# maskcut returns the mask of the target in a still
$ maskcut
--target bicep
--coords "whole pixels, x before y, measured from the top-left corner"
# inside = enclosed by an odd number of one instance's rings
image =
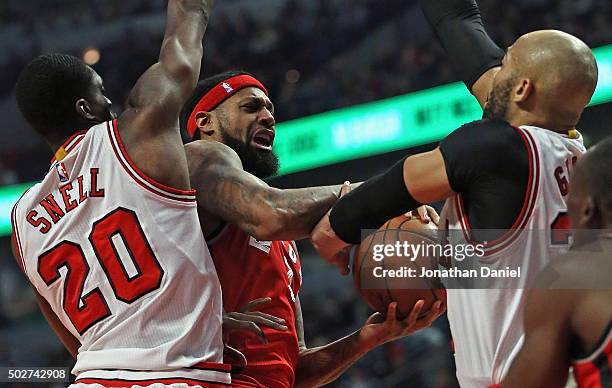
[[[273,215],[268,212],[272,206],[274,194],[272,192],[277,189],[270,188],[266,183],[251,175],[243,170],[232,167],[210,166],[196,179],[201,179],[202,190],[197,190],[199,183],[193,183],[197,191],[198,202],[201,207],[225,221],[236,225],[250,234],[255,234],[258,227],[265,223],[266,219]]]
[[[407,189],[414,199],[421,203],[432,203],[446,198],[453,195],[453,191],[450,185],[446,171],[444,159],[438,147],[435,150],[411,156],[406,159],[404,163],[404,179]]]
[[[252,233],[270,216],[268,212],[273,199],[275,189],[269,187],[265,182],[243,170],[240,160],[237,154],[227,146],[216,142],[201,141],[192,143],[185,147],[189,166],[191,184],[196,189],[199,206],[207,212],[216,216],[226,222],[235,224],[245,231]]]

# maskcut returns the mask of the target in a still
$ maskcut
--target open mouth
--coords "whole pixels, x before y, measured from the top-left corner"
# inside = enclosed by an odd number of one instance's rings
[[[275,134],[273,130],[264,129],[256,132],[251,141],[252,145],[262,150],[271,151],[273,145]]]

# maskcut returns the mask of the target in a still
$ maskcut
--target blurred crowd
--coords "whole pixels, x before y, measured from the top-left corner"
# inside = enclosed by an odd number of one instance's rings
[[[442,50],[430,34],[414,1],[396,0],[279,0],[280,9],[255,11],[233,7],[216,11],[205,40],[205,61],[202,77],[230,69],[242,69],[252,72],[266,84],[275,104],[279,121],[402,94],[458,80]],[[3,0],[0,5],[0,37],[9,34],[23,38],[23,44],[13,46],[0,60],[0,98],[10,98],[17,74],[30,59],[43,51],[37,37],[62,31],[76,35],[81,27],[164,13],[166,0],[110,0],[91,2],[76,0]],[[535,29],[554,28],[573,33],[594,47],[612,43],[612,2],[605,0],[520,0],[514,1],[480,0],[487,31],[501,47],[507,47],[521,34]],[[446,322],[441,318],[432,329],[377,350],[334,385],[338,387],[409,386],[446,388],[454,385]],[[0,365],[11,365],[31,358],[33,354],[39,354],[38,365],[68,365],[69,358],[42,321],[31,293],[10,255],[8,239],[0,237]],[[358,299],[350,285],[338,287],[337,274],[318,267],[314,260],[304,266],[303,308],[308,345],[317,346],[338,338],[359,327],[367,317],[367,309]],[[162,30],[142,32],[128,23],[121,37],[98,47],[103,57],[94,67],[105,79],[105,85],[118,111],[135,79],[157,58],[162,37]],[[0,186],[39,179],[48,167],[49,152],[43,143],[38,148],[13,150],[0,154]],[[49,339],[46,352],[34,353],[23,339],[42,329]],[[441,369],[438,373],[428,373],[432,361]],[[320,281],[324,276],[333,276],[334,281]],[[328,290],[322,284],[335,285]]]
[[[414,1],[394,0],[377,1],[373,0],[280,0],[266,2],[262,13],[247,7],[217,7],[205,40],[205,59],[202,78],[229,69],[242,69],[252,72],[264,82],[274,100],[279,121],[402,94],[457,80],[442,49],[429,32]],[[18,52],[0,58],[0,97],[11,94],[18,71],[41,50],[36,38],[52,32],[65,31],[70,34],[87,25],[110,23],[123,19],[131,20],[143,15],[163,14],[166,2],[161,0],[112,0],[101,2],[62,1],[52,7],[50,1],[36,0],[8,0],[0,3],[0,20],[5,29],[18,28],[25,41]],[[612,41],[612,3],[605,0],[524,0],[509,2],[498,0],[480,0],[487,31],[501,47],[506,47],[522,34],[535,29],[550,28],[562,29],[580,37],[594,48]],[[119,110],[136,78],[157,58],[163,31],[142,31],[127,22],[122,33],[100,48],[101,60],[94,67],[103,77],[115,108]],[[31,151],[17,150],[2,156],[0,162],[0,180],[3,169],[17,168],[17,181],[28,181],[43,173],[41,169],[24,168],[23,154],[33,155]],[[81,50],[72,53],[80,56]]]

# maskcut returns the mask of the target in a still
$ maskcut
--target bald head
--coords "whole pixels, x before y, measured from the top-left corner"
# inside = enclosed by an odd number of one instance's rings
[[[529,78],[533,83],[535,95],[540,113],[544,115],[557,126],[575,126],[583,110],[590,100],[596,87],[598,73],[596,61],[589,47],[579,39],[569,34],[554,30],[543,30],[529,33],[522,36],[509,49],[508,54],[514,63],[516,76]]]

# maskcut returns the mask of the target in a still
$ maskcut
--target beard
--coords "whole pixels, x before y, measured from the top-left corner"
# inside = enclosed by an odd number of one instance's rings
[[[245,171],[252,174],[257,177],[263,179],[276,175],[279,169],[279,160],[277,155],[272,151],[267,151],[259,150],[251,146],[247,143],[239,139],[233,137],[223,128],[221,128],[222,141],[226,145],[233,149],[238,155],[243,165]]]
[[[496,119],[507,120],[507,116],[511,91],[516,80],[516,76],[513,76],[508,79],[494,86],[490,94],[483,112],[483,118],[490,119]]]

